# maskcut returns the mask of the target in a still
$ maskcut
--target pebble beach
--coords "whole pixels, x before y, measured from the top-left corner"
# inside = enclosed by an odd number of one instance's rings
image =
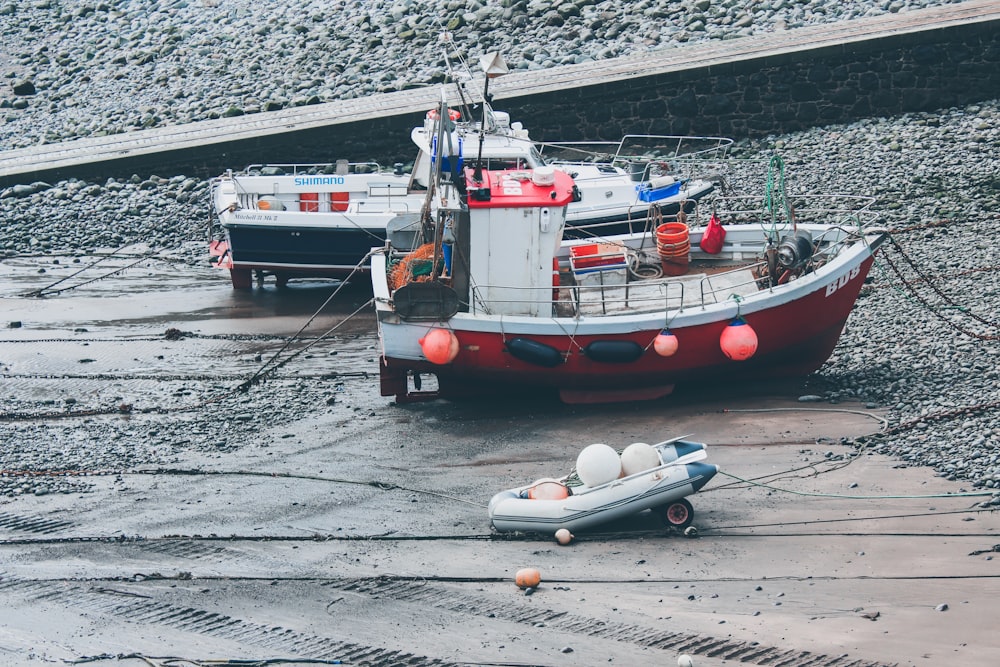
[[[237,0],[98,2],[40,0],[22,3],[0,1],[0,118],[0,150],[283,108],[436,83],[442,72],[440,32],[450,30],[458,43],[472,45],[465,57],[472,61],[485,51],[499,48],[513,69],[535,69],[669,48],[697,40],[736,39],[746,35],[945,4],[932,2],[831,0],[572,2],[450,0],[446,1],[300,2],[282,5]],[[777,153],[786,161],[789,192],[839,192],[872,195],[894,242],[886,244],[831,359],[810,381],[816,392],[799,399],[821,407],[850,403],[888,411],[883,432],[847,444],[893,457],[901,466],[924,465],[975,490],[1000,490],[1000,269],[1000,252],[991,234],[1000,226],[1000,99],[981,104],[817,128],[792,134],[737,141],[733,153],[733,182],[762,182],[761,164]],[[138,242],[193,263],[206,262],[205,227],[209,214],[207,182],[182,174],[140,174],[104,182],[24,183],[0,190],[0,259],[82,255]],[[5,451],[4,470],[18,465],[17,447]],[[4,439],[17,438],[12,424],[0,424]],[[30,467],[42,468],[53,463],[32,455]],[[983,500],[1000,506],[1000,496]]]

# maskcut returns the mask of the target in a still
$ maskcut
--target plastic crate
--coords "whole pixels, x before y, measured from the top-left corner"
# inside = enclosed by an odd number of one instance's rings
[[[658,188],[651,188],[649,184],[643,184],[637,187],[638,198],[644,202],[654,202],[669,197],[677,195],[680,191],[683,182],[679,180],[668,185]]]
[[[570,265],[575,274],[595,270],[600,270],[604,267],[618,268],[627,266],[625,251],[620,245],[605,243],[596,243],[572,246],[570,250]]]

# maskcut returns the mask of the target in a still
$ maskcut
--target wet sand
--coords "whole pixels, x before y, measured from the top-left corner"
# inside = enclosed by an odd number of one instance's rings
[[[245,394],[230,392],[286,344],[334,291],[332,283],[316,281],[235,293],[222,272],[155,262],[45,299],[20,297],[80,268],[67,258],[9,260],[0,265],[0,324],[21,323],[0,333],[0,362],[6,403],[23,415],[107,407],[118,398],[134,406],[129,413],[0,421],[6,483],[56,474],[73,482],[69,491],[7,495],[0,506],[1,664],[23,665],[104,655],[90,664],[149,664],[149,658],[335,660],[353,664],[673,665],[684,652],[698,665],[993,665],[1000,643],[993,631],[1000,607],[999,560],[991,557],[1000,526],[996,513],[977,510],[977,497],[936,497],[963,491],[961,484],[840,443],[879,429],[881,413],[856,404],[800,403],[797,397],[814,392],[809,381],[689,392],[651,403],[583,408],[534,399],[400,405],[378,394],[375,322],[367,310]],[[491,533],[484,505],[496,491],[569,470],[583,446],[598,441],[618,447],[691,433],[723,472],[692,499],[699,538],[668,532],[649,514],[577,538],[564,548],[545,536]],[[369,298],[362,280],[313,321],[305,338],[328,331]],[[512,584],[514,572],[525,565],[541,569],[542,585],[529,596]]]

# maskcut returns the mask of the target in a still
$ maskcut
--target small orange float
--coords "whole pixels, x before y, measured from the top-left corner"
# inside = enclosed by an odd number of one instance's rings
[[[540,584],[541,576],[538,569],[528,567],[530,568],[523,568],[517,571],[515,577],[515,582],[518,587],[523,589],[536,587]]]
[[[676,337],[668,328],[664,328],[655,338],[653,344],[654,350],[659,356],[668,357],[676,353],[679,345]]]
[[[565,546],[569,544],[573,540],[574,536],[568,529],[562,528],[555,532],[555,538],[557,542],[561,545]]]

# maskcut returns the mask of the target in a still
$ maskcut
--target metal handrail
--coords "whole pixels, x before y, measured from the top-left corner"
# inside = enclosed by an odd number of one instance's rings
[[[587,313],[591,315],[601,316],[615,303],[628,303],[630,312],[653,312],[654,308],[644,309],[643,303],[663,305],[665,312],[682,312],[688,308],[703,308],[727,300],[741,288],[753,285],[755,290],[759,289],[759,270],[767,265],[767,261],[758,261],[728,270],[701,276],[698,280],[698,301],[693,304],[685,304],[685,291],[694,276],[674,276],[610,285],[588,285],[521,287],[501,285],[473,285],[474,297],[469,304],[472,314],[480,310],[489,312],[491,304],[525,303],[527,299],[519,298],[485,300],[483,290],[495,288],[524,293],[530,291],[540,295],[547,294],[548,298],[533,298],[531,302],[541,304],[551,301],[554,306],[565,301],[551,298],[552,290],[570,290],[572,295],[571,303],[576,314],[580,315],[582,306],[600,308],[601,313]],[[857,237],[848,234],[817,250],[814,256],[828,261],[837,255]],[[711,281],[729,275],[735,275],[749,270],[754,277],[719,287],[713,287]],[[634,288],[661,286],[660,294],[655,296],[644,294]],[[671,309],[670,302],[677,299],[671,292],[679,290],[679,307]],[[582,295],[600,293],[601,298],[589,302]],[[817,240],[824,238],[825,232]]]
[[[259,171],[265,168],[278,168],[288,172],[280,175],[294,176],[308,173],[312,170],[331,169],[330,175],[334,173],[338,166],[338,162],[327,162],[325,163],[255,163],[247,166],[240,175],[247,176],[253,171]],[[374,174],[389,171],[376,161],[363,161],[361,162],[345,162],[339,163],[353,170],[357,167],[365,167],[374,169]],[[324,171],[315,173],[328,173]]]

